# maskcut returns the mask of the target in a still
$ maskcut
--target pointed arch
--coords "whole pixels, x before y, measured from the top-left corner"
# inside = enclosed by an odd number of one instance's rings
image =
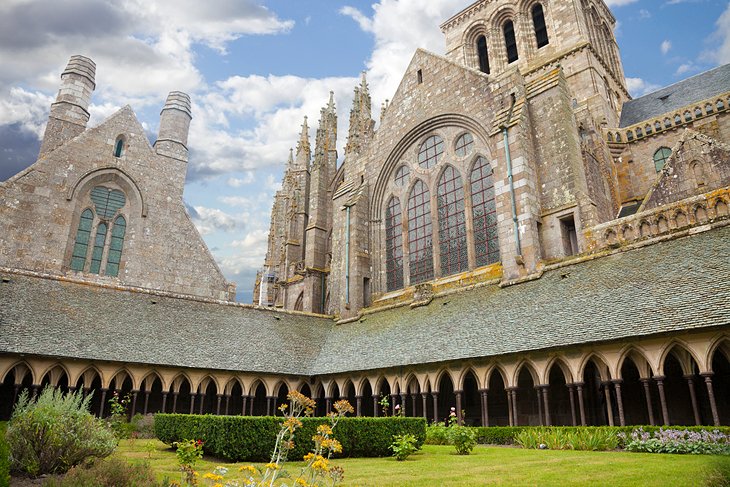
[[[666,363],[667,357],[675,348],[678,350],[687,354],[688,358],[691,358],[698,367],[702,367],[703,363],[692,347],[687,343],[685,341],[675,337],[666,343],[659,355],[657,373],[658,374],[665,375],[664,364]],[[683,368],[687,365],[684,362]],[[682,363],[681,359],[679,363]]]
[[[612,376],[618,379],[623,379],[622,373],[621,371],[627,359],[632,361],[640,373],[642,378],[647,378],[651,377],[652,365],[644,350],[634,344],[629,344],[622,348],[615,364],[615,368],[611,372]]]
[[[242,380],[237,376],[233,376],[227,381],[225,386],[223,390],[225,394],[231,394],[234,387],[237,383],[240,387],[242,395],[246,395],[246,389],[244,384]]]
[[[26,361],[22,360],[17,362],[16,362],[7,369],[5,371],[3,375],[0,379],[0,382],[3,382],[7,376],[11,371],[13,372],[15,377],[16,383],[20,383],[29,374],[33,385],[36,384],[36,379],[34,371]],[[16,371],[20,366],[20,370],[25,369],[22,375],[22,379],[18,382],[18,374]]]
[[[364,391],[366,386],[370,388],[371,393],[372,395],[375,391],[375,390],[372,383],[368,377],[363,377],[358,382],[356,386],[356,394],[364,397]]]
[[[416,179],[409,193],[407,208],[410,284],[416,284],[433,279],[434,275],[432,229],[430,193],[428,186],[420,179]]]
[[[537,366],[530,360],[525,358],[525,359],[520,360],[514,370],[512,378],[512,383],[517,384],[519,376],[524,367],[530,375],[534,385],[540,384],[541,379],[538,370]]]
[[[483,155],[477,155],[472,164],[469,177],[471,198],[474,244],[476,266],[479,267],[499,262],[500,256],[497,227],[496,199],[494,185],[494,173],[491,165]]]
[[[135,390],[139,390],[139,384],[136,383],[136,378],[126,366],[122,366],[115,371],[110,377],[109,381],[106,385],[109,389],[113,389],[112,384],[117,385],[116,389],[122,389],[123,385],[127,378],[129,378],[131,385],[131,389]],[[120,384],[119,381],[119,377],[123,377]]]
[[[51,376],[59,374],[53,374],[53,372],[57,370],[61,372],[60,373],[65,375],[67,381],[67,385],[70,386],[70,375],[68,370],[66,366],[60,362],[57,362],[47,367],[40,375],[41,379],[41,386],[46,376],[50,374],[49,380],[49,384],[53,386],[58,386],[58,381],[60,380],[60,376],[56,377]]]
[[[452,165],[448,163],[442,170],[437,182],[437,217],[439,232],[439,250],[441,266],[441,275],[446,276],[464,271],[468,269],[467,237],[466,232],[464,188],[460,172]]]
[[[585,354],[578,369],[578,377],[582,377],[585,373],[586,368],[592,360],[600,375],[601,381],[607,381],[611,379],[609,365],[608,367],[608,362],[603,355],[596,351],[592,351],[586,354]]]
[[[386,264],[386,289],[390,291],[402,288],[404,286],[403,265],[403,221],[400,200],[395,196],[391,196],[386,206],[385,215],[385,242]]]
[[[542,377],[542,384],[548,384],[549,380],[550,372],[553,366],[557,366],[562,373],[565,379],[566,383],[570,383],[575,382],[572,371],[569,366],[564,356],[560,355],[553,355],[548,361],[543,369],[544,377]]]
[[[163,379],[162,375],[155,369],[151,369],[141,376],[139,383],[140,390],[147,390],[147,386],[154,382],[155,378],[159,380],[162,386],[163,390],[165,390],[166,383]],[[152,381],[148,384],[150,380]]]
[[[459,376],[455,384],[458,390],[464,390],[464,382],[468,374],[472,374],[477,384],[478,388],[484,388],[484,386],[480,379],[480,378],[472,364],[467,365],[460,371]]]

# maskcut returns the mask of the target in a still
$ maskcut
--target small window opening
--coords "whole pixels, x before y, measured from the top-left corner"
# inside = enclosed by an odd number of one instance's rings
[[[477,49],[479,64],[479,69],[486,74],[490,74],[490,69],[488,56],[487,43],[486,37],[483,35],[478,37],[477,42]]]
[[[573,214],[560,219],[561,234],[563,243],[564,252],[565,256],[570,256],[578,253],[578,245],[576,228]]]
[[[533,7],[532,11],[532,15],[536,38],[537,43],[537,47],[540,48],[548,44],[549,42],[547,30],[545,22],[544,14],[542,5],[538,3]]]
[[[653,154],[653,159],[656,171],[658,174],[662,170],[672,152],[670,148],[666,147],[661,147]]]
[[[122,156],[124,151],[124,138],[123,136],[119,136],[116,141],[115,143],[114,150],[114,157],[118,158]]]
[[[518,54],[516,41],[513,22],[509,19],[504,25],[503,29],[507,54],[508,63],[512,63],[518,59]]]
[[[363,277],[363,306],[368,308],[371,304],[370,282],[370,278],[365,277],[364,279]]]
[[[422,84],[423,82],[423,74],[421,69],[417,70],[417,82],[418,84]]]

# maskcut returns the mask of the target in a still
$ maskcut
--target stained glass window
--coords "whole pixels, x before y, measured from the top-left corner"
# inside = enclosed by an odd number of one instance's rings
[[[537,3],[532,9],[532,16],[536,39],[538,48],[545,46],[549,43],[548,35],[545,21],[543,8],[541,4]]]
[[[408,223],[409,257],[410,283],[417,284],[432,279],[434,275],[433,258],[432,227],[430,205],[430,193],[428,188],[419,178],[414,185],[411,191],[408,202]]]
[[[458,157],[463,157],[471,153],[473,149],[474,141],[473,136],[467,132],[460,136],[457,140],[455,146],[455,152]]]
[[[410,174],[410,170],[408,166],[403,165],[398,168],[396,172],[394,180],[397,186],[401,187],[408,184]]]
[[[117,277],[118,275],[126,229],[126,221],[124,217],[120,215],[115,219],[111,234],[111,239],[108,253],[107,264],[105,270],[105,275]]]
[[[89,242],[93,219],[93,212],[89,209],[85,209],[82,213],[77,231],[71,262],[71,269],[77,271],[83,271],[85,266]]]
[[[107,224],[103,223],[99,223],[97,230],[92,253],[90,269],[89,273],[99,274],[102,260],[103,252],[105,244],[107,231]]]
[[[504,35],[507,54],[508,63],[512,63],[518,59],[518,53],[515,35],[513,22],[509,19],[504,25],[503,29]]]
[[[654,153],[653,158],[655,166],[656,172],[660,172],[663,168],[667,160],[670,156],[672,152],[668,147],[661,147]]]
[[[387,290],[389,291],[402,288],[404,284],[403,279],[403,246],[402,223],[402,215],[401,206],[398,198],[393,197],[389,200],[386,210],[385,224],[386,240],[385,251],[386,249],[386,276]]]
[[[468,264],[466,230],[464,210],[464,194],[462,180],[459,173],[452,166],[448,166],[439,181],[437,192],[438,209],[439,245],[442,275],[448,275],[467,270]]]
[[[427,138],[425,142],[420,147],[418,155],[418,162],[419,166],[425,169],[431,168],[437,164],[444,150],[444,143],[440,136],[434,135]]]
[[[481,266],[494,263],[499,261],[499,248],[497,228],[497,221],[493,175],[492,168],[486,159],[479,157],[475,162],[470,176],[475,248],[476,265]]]
[[[92,189],[91,194],[91,200],[94,202],[97,216],[103,220],[108,220],[112,218],[116,212],[124,206],[126,201],[124,193],[120,190],[107,188],[102,186],[97,186]]]

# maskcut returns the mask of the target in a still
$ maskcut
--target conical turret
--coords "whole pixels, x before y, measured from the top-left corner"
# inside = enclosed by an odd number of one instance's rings
[[[346,155],[359,152],[362,148],[372,137],[375,123],[371,115],[371,99],[365,73],[363,70],[360,85],[354,89],[353,105],[350,114],[350,121],[347,144],[345,150]]]
[[[311,158],[311,149],[309,139],[309,132],[307,120],[307,116],[304,116],[300,137],[297,147],[295,165],[297,169],[308,169]]]

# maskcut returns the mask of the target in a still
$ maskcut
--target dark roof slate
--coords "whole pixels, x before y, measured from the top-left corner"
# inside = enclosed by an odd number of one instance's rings
[[[197,368],[302,375],[315,375],[476,358],[708,327],[730,326],[730,226],[548,271],[540,279],[504,288],[493,285],[437,298],[428,306],[411,309],[407,306],[365,315],[364,320],[337,326],[329,319],[131,292],[16,274],[2,274],[4,282],[0,282],[0,351]]]
[[[666,113],[730,90],[730,63],[683,80],[654,92],[623,103],[619,127],[623,128],[655,117]]]

